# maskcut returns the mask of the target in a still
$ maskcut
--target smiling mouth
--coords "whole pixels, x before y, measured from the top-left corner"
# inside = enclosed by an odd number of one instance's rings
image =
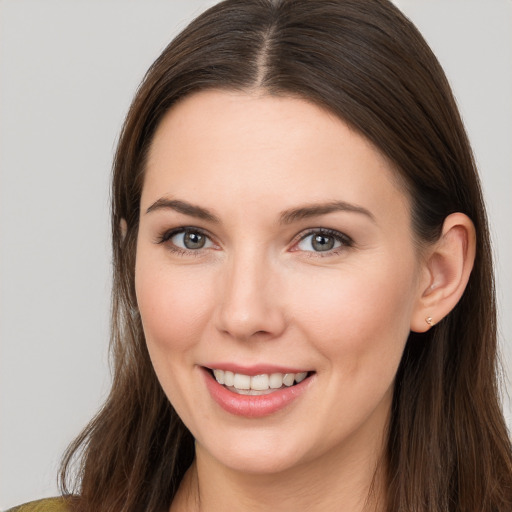
[[[314,372],[280,373],[262,374],[251,376],[220,369],[214,369],[206,368],[220,385],[233,392],[242,395],[249,395],[253,396],[270,394],[276,391],[294,386],[309,377]]]

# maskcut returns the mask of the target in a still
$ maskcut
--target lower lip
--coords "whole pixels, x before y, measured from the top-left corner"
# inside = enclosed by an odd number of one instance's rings
[[[214,401],[223,409],[229,413],[250,418],[257,418],[267,416],[277,412],[283,409],[299,398],[307,389],[312,381],[312,376],[293,386],[280,389],[265,395],[242,395],[231,391],[217,382],[207,369],[203,369],[203,373],[205,377],[206,385]]]

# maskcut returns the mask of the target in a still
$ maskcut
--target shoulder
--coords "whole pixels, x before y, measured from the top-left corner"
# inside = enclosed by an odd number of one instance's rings
[[[69,503],[67,499],[60,497],[62,498],[51,498],[34,501],[9,509],[7,512],[70,512],[71,508],[69,507]]]

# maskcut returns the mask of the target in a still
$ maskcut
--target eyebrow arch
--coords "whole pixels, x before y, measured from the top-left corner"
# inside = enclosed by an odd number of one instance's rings
[[[279,218],[281,224],[289,224],[312,217],[323,215],[339,211],[350,212],[362,214],[368,217],[375,223],[375,218],[371,212],[365,208],[342,201],[334,201],[326,203],[307,205],[282,211]],[[146,210],[146,214],[163,209],[170,209],[189,216],[195,217],[215,223],[220,223],[219,218],[205,208],[180,200],[172,200],[164,197],[159,199],[155,202]]]
[[[220,223],[220,220],[212,213],[206,209],[181,200],[173,200],[166,198],[160,198],[146,210],[146,214],[163,209],[170,209],[186,215],[215,223]]]
[[[374,215],[368,210],[360,206],[342,201],[334,201],[326,203],[308,205],[283,211],[280,216],[280,220],[281,224],[289,224],[294,222],[312,217],[323,215],[338,211],[351,212],[365,215],[374,222],[376,222]]]

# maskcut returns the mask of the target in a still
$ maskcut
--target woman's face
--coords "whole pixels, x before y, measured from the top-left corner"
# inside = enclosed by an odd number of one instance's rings
[[[197,454],[233,469],[266,474],[320,461],[354,460],[359,464],[374,465],[390,410],[394,378],[410,329],[411,319],[423,286],[421,260],[413,240],[408,199],[395,180],[392,167],[368,141],[333,115],[302,99],[230,92],[210,91],[192,95],[173,108],[158,127],[149,156],[142,195],[135,278],[137,297],[150,356],[163,390],[197,441]]]

